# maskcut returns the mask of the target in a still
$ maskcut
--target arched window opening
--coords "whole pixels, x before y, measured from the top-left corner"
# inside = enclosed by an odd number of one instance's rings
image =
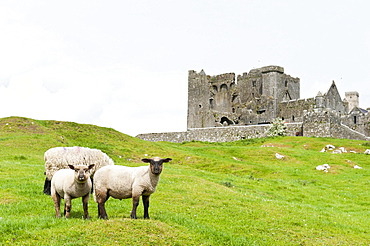
[[[237,95],[234,94],[232,97],[232,102],[234,102],[236,100],[237,96]]]
[[[228,88],[226,84],[222,84],[221,87],[220,91],[223,92],[229,91],[228,90]]]
[[[252,87],[256,87],[256,81],[252,81]]]
[[[214,108],[214,99],[212,98],[210,99],[209,100],[211,110],[212,109]]]
[[[233,125],[235,123],[233,122],[229,119],[227,117],[223,117],[222,116],[221,121],[220,123],[225,126],[229,125]]]

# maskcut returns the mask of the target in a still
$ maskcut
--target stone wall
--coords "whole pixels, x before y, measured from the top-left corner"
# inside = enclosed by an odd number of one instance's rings
[[[314,109],[315,103],[315,99],[313,98],[309,98],[307,99],[298,99],[286,101],[279,104],[280,117],[284,119],[285,122],[293,123],[296,122],[302,122],[303,120],[304,111],[311,111]]]
[[[309,137],[325,137],[342,138],[349,139],[366,140],[370,139],[364,134],[360,132],[350,128],[350,127],[341,123],[343,118],[338,112],[330,110],[323,110],[321,111],[305,112],[304,118],[303,129],[303,135]]]
[[[366,136],[370,136],[370,113],[364,113],[358,110],[357,111],[353,111],[349,114],[342,117],[342,123],[347,126],[354,130],[366,135]]]
[[[224,142],[235,141],[245,139],[257,138],[266,137],[266,132],[270,125],[265,125],[243,126],[213,127],[214,128],[198,128],[190,129],[185,132],[152,133],[146,134],[141,134],[137,136],[138,138],[149,141],[163,141],[174,142],[179,143],[187,141],[197,141],[220,142]],[[290,123],[286,124],[287,128],[287,135],[292,136],[296,136],[298,132],[301,132],[302,128],[302,123]]]
[[[338,126],[334,132],[333,130],[332,137],[337,138],[353,139],[358,140],[364,140],[369,141],[370,139],[370,138],[363,134],[357,131],[356,131],[345,125],[341,124],[339,127]]]
[[[312,137],[331,137],[331,117],[334,117],[335,115],[334,113],[326,111],[324,112],[315,112],[311,111],[313,112],[305,112],[304,116],[304,120],[303,131],[305,136]]]
[[[266,131],[270,126],[268,123],[263,125],[235,126],[200,128],[194,128],[184,132],[153,133],[147,134],[141,134],[136,137],[149,141],[166,141],[179,143],[189,141],[227,142],[246,139],[266,137]],[[304,111],[303,122],[291,123],[286,123],[288,137],[289,136],[325,137],[341,138],[363,140],[370,140],[366,135],[353,129],[341,123],[341,115],[335,111],[328,109],[324,110]]]

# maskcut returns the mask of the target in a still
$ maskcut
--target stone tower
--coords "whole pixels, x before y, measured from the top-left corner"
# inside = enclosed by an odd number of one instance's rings
[[[199,74],[193,70],[188,71],[188,111],[187,128],[200,128],[212,126],[213,120],[210,113],[210,88],[208,78],[203,69]]]
[[[348,109],[349,113],[354,107],[359,107],[359,93],[356,91],[352,92],[345,92],[345,98],[348,103]]]
[[[261,68],[263,85],[263,89],[262,90],[264,95],[268,97],[273,98],[273,105],[274,111],[273,111],[271,116],[272,118],[276,118],[279,113],[278,110],[278,103],[282,100],[285,95],[284,86],[283,87],[284,80],[283,82],[282,75],[284,74],[284,70],[282,67],[276,66],[269,66]],[[292,98],[288,98],[289,100]]]

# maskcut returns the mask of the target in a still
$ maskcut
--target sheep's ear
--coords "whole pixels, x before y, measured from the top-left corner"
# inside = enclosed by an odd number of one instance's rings
[[[88,166],[88,169],[90,169],[94,167],[95,165],[96,164],[92,164]]]
[[[168,162],[172,160],[171,158],[165,158],[167,159],[163,159],[162,158],[163,162]]]
[[[70,169],[75,170],[74,166],[72,165],[68,165]]]
[[[151,159],[144,158],[144,159],[141,160],[146,163],[150,163]]]

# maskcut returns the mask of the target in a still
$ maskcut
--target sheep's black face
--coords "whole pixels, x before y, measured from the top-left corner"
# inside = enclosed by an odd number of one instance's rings
[[[75,171],[75,178],[78,183],[84,183],[89,179],[90,175],[90,169],[95,165],[89,165],[88,167],[83,165],[79,166],[77,166],[69,165],[69,167]]]
[[[142,159],[143,162],[149,162],[150,164],[150,168],[152,173],[156,175],[158,175],[162,172],[163,168],[163,164],[164,162],[168,162],[172,160],[171,158],[161,159],[157,157],[158,158],[148,159]]]
[[[150,163],[151,171],[153,174],[157,174],[158,175],[162,172],[163,168],[163,162],[159,161],[154,161]]]

